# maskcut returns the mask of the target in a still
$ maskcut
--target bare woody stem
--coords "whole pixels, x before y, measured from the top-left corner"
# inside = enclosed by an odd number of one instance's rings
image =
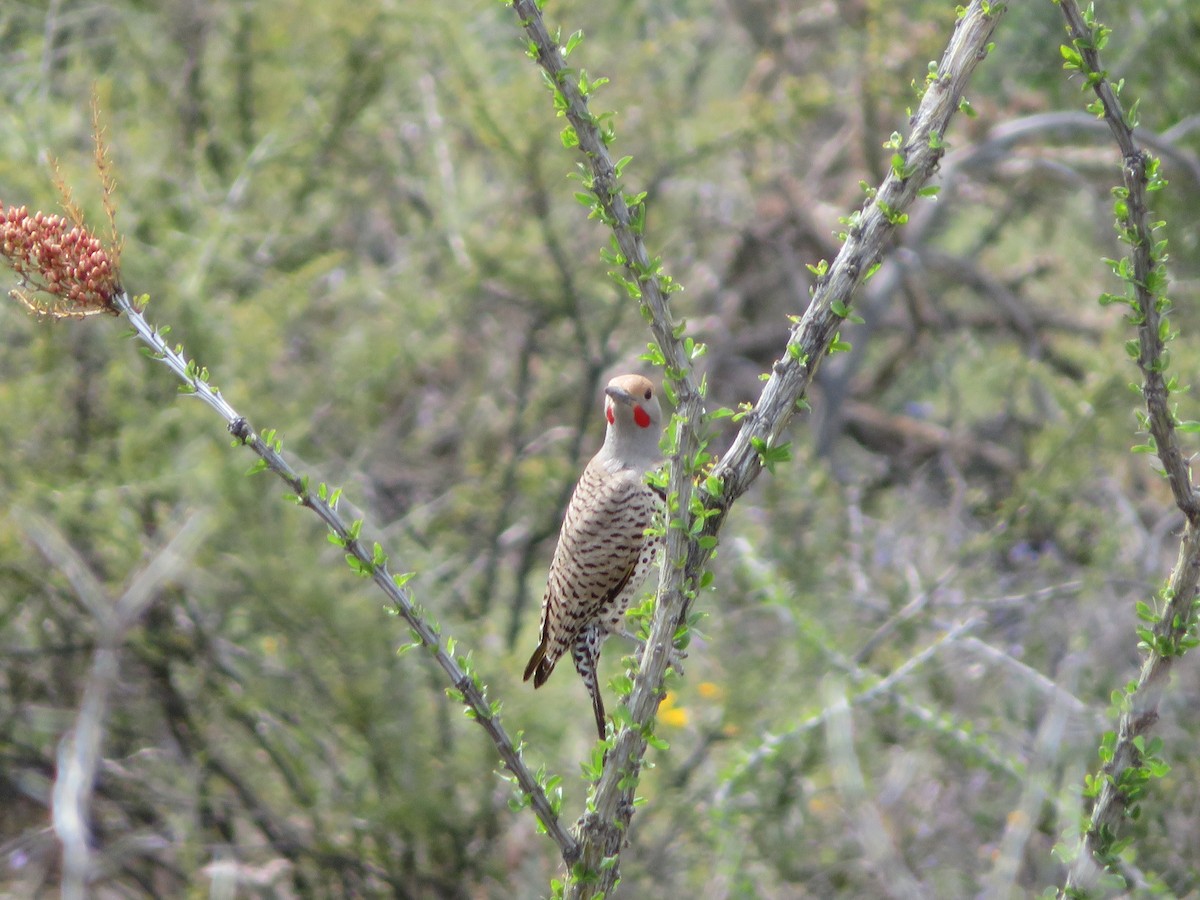
[[[53,828],[64,849],[60,889],[63,900],[89,897],[88,887],[100,867],[95,852],[89,822],[92,799],[95,789],[108,708],[119,681],[119,657],[122,644],[146,608],[158,597],[162,583],[175,576],[207,529],[203,514],[195,515],[134,579],[120,598],[111,598],[86,563],[59,532],[30,511],[20,511],[29,537],[50,565],[62,572],[82,606],[92,617],[96,631],[96,644],[85,687],[73,725],[60,742],[57,755],[52,808]]]
[[[791,330],[784,355],[776,362],[757,403],[745,418],[733,445],[712,471],[723,486],[718,495],[693,485],[691,461],[695,459],[703,413],[702,397],[638,229],[630,228],[630,218],[603,135],[565,63],[562,50],[550,36],[535,0],[512,0],[538,63],[565,101],[563,112],[574,129],[593,180],[592,187],[626,263],[626,272],[640,287],[639,301],[649,313],[650,326],[662,350],[668,377],[678,392],[675,445],[669,489],[679,518],[668,523],[665,563],[649,640],[628,704],[635,728],[620,731],[595,792],[595,809],[581,822],[582,868],[595,878],[572,886],[575,897],[610,891],[618,878],[617,856],[632,813],[637,776],[647,745],[643,730],[649,728],[660,700],[673,636],[686,619],[698,580],[712,554],[712,544],[701,539],[717,535],[732,504],[743,495],[764,468],[757,446],[776,446],[848,311],[855,291],[882,258],[892,234],[925,183],[933,175],[944,151],[943,137],[974,69],[987,55],[991,36],[1005,10],[1005,4],[975,0],[961,13],[934,79],[930,81],[913,120],[910,136],[897,151],[901,159],[853,221],[841,251],[816,285],[808,310]],[[692,492],[697,493],[706,514],[702,529],[692,533]]]
[[[1130,814],[1145,786],[1146,738],[1157,720],[1160,701],[1176,658],[1188,648],[1189,631],[1195,626],[1195,600],[1200,582],[1200,500],[1193,489],[1189,468],[1177,441],[1177,420],[1169,405],[1172,387],[1166,379],[1165,316],[1170,306],[1165,296],[1166,277],[1163,268],[1165,243],[1156,242],[1148,211],[1149,172],[1154,162],[1135,140],[1132,124],[1099,58],[1101,27],[1082,13],[1075,0],[1058,0],[1078,62],[1077,67],[1095,94],[1122,157],[1123,194],[1118,205],[1118,232],[1130,248],[1131,272],[1123,275],[1130,289],[1131,320],[1137,324],[1136,361],[1144,379],[1141,390],[1147,408],[1144,422],[1176,503],[1186,519],[1177,561],[1161,597],[1166,601],[1142,645],[1148,652],[1134,689],[1126,695],[1114,742],[1100,776],[1100,789],[1064,886],[1063,895],[1077,896],[1093,889],[1104,866],[1120,874],[1120,864],[1110,849],[1125,818]]]
[[[151,348],[154,358],[167,365],[184,383],[192,395],[199,398],[225,420],[231,434],[260,457],[264,464],[290,487],[298,504],[311,510],[323,521],[347,553],[356,559],[360,571],[369,575],[411,629],[416,640],[430,652],[468,708],[472,718],[483,728],[497,748],[500,758],[530,802],[536,815],[558,846],[565,860],[577,860],[581,850],[575,838],[562,826],[541,784],[524,762],[520,748],[515,746],[488,700],[483,685],[460,665],[442,640],[437,630],[418,612],[410,591],[398,584],[385,561],[359,539],[356,528],[345,521],[323,491],[313,492],[306,477],[297,473],[272,444],[262,438],[184,356],[180,349],[172,349],[122,290],[113,299],[113,307],[131,323],[138,338]]]

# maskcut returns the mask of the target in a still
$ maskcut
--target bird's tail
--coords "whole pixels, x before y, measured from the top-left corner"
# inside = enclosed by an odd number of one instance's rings
[[[606,715],[603,702],[599,688],[594,679],[589,686],[598,733],[598,736],[601,741],[605,740],[606,734]]]
[[[605,636],[595,624],[584,628],[576,639],[573,649],[573,660],[578,671],[591,698],[598,732],[599,739],[604,741],[606,728],[606,714],[598,682],[597,674],[600,646]]]
[[[548,641],[542,640],[532,655],[524,671],[523,680],[528,681],[533,676],[535,688],[540,687],[547,679],[553,670],[557,659],[547,659]]]

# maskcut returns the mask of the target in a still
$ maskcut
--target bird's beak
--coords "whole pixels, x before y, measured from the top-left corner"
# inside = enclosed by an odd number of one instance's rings
[[[605,388],[605,393],[610,397],[618,401],[631,406],[636,403],[636,398],[627,391],[617,386],[610,385]]]

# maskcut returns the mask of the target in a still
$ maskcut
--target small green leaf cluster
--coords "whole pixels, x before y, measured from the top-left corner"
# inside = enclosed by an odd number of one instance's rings
[[[906,224],[908,221],[908,214],[895,209],[885,202],[877,199],[876,204],[889,223],[895,226]]]
[[[663,388],[666,398],[674,405],[679,405],[675,384],[684,381],[688,373],[683,369],[668,365],[666,356],[657,342],[648,342],[646,351],[638,358],[664,370]],[[684,337],[687,323],[685,319],[674,326],[672,336],[677,340],[682,340],[682,350],[686,361],[693,364],[707,354],[707,346],[691,337]],[[702,379],[698,389],[702,397],[707,394],[707,379]],[[668,454],[674,450],[667,450]]]
[[[774,444],[760,437],[750,437],[751,445],[758,455],[761,463],[769,472],[774,473],[774,467],[776,463],[791,461],[791,443]]]
[[[456,654],[457,640],[449,636],[446,640],[446,653],[451,656],[464,673],[456,686],[446,690],[448,696],[464,705],[463,713],[468,719],[477,720],[481,715],[481,708],[467,698],[466,692],[469,686],[482,702],[484,709],[482,715],[492,719],[499,717],[503,706],[502,701],[487,701],[487,686],[474,666],[472,650],[464,654]]]
[[[1123,876],[1118,873],[1119,854],[1128,848],[1130,842],[1126,840],[1118,842],[1110,829],[1104,826],[1097,833],[1097,845],[1103,844],[1111,848],[1102,859],[1097,860],[1107,867],[1096,874],[1090,890],[1072,886],[1063,887],[1061,896],[1073,900],[1085,900],[1098,894],[1105,896],[1128,891],[1129,886]],[[1070,868],[1079,852],[1079,843],[1060,842],[1053,847],[1051,853],[1064,866]],[[1058,888],[1048,887],[1040,896],[1048,898],[1060,896]],[[1117,846],[1117,852],[1112,852],[1111,846]]]
[[[918,101],[922,100],[931,86],[939,81],[942,77],[939,71],[939,63],[935,60],[930,60],[927,67],[927,72],[923,82],[919,84],[914,78],[910,84]],[[914,114],[912,107],[907,107],[906,113],[911,120]]]
[[[736,411],[727,407],[721,407],[708,414],[708,420],[713,421],[729,417],[734,424],[740,423],[743,419],[753,411],[753,404],[744,400],[738,406]]]
[[[1108,784],[1124,799],[1124,815],[1131,821],[1139,820],[1141,813],[1140,801],[1145,796],[1152,780],[1164,777],[1170,770],[1170,766],[1162,758],[1163,740],[1158,736],[1148,739],[1143,735],[1134,736],[1131,741],[1135,756],[1134,761],[1114,777],[1108,770],[1114,762],[1118,740],[1116,732],[1110,730],[1103,735],[1099,752],[1101,772],[1085,776],[1083,797],[1097,799]],[[1119,871],[1118,863],[1121,855],[1133,841],[1133,836],[1118,837],[1106,824],[1095,830],[1093,836],[1095,857],[1112,875]],[[1131,683],[1124,691],[1114,691],[1114,702],[1127,706],[1135,684]],[[1085,816],[1083,823],[1085,828],[1089,826]]]
[[[275,429],[266,429],[259,436],[263,444],[268,450],[278,455],[282,453],[282,439],[278,437]],[[246,475],[252,475],[268,469],[269,465],[265,457],[259,456],[247,471]],[[238,446],[243,442],[235,439],[232,446]]]
[[[560,68],[556,75],[551,75],[549,70],[543,68],[543,80],[552,95],[557,116],[566,117],[572,109],[571,101],[561,86],[572,81],[579,96],[584,102],[600,87],[610,82],[606,76],[590,80],[585,69]],[[572,110],[578,115],[583,116],[588,124],[596,126],[604,145],[609,145],[616,136],[611,127],[612,113],[592,115],[585,108]],[[576,30],[563,45],[560,31],[554,36],[553,42],[561,56],[565,59],[582,43],[584,36],[582,30]],[[564,147],[570,148],[579,147],[579,137],[574,124],[567,124],[560,135]],[[536,61],[541,60],[539,45],[531,39],[527,44],[527,56]]]
[[[310,499],[308,494],[309,482],[309,476],[305,475],[295,479],[285,479],[295,490],[290,493],[285,494],[282,498],[298,506],[306,506],[310,505]],[[339,544],[339,546],[345,546],[345,544]]]
[[[217,388],[209,383],[210,374],[206,367],[200,366],[193,360],[187,360],[185,374],[187,382],[178,389],[181,394],[196,394],[202,389],[213,394],[217,393]],[[176,354],[182,356],[182,345],[176,347]]]
[[[982,15],[989,17],[1002,14],[1006,11],[1007,7],[1006,3],[989,2],[989,0],[984,0],[981,4],[981,11]],[[958,19],[964,18],[967,12],[967,7],[960,5],[956,7],[956,15]]]
[[[914,163],[907,162],[904,152],[904,137],[898,132],[894,131],[882,145],[884,149],[890,149],[894,151],[890,159],[890,165],[892,173],[895,177],[903,181],[915,173],[917,168]],[[860,186],[865,190],[869,198],[875,198],[876,190],[864,182],[860,182]]]
[[[1168,285],[1166,266],[1169,257],[1167,240],[1157,236],[1166,224],[1160,220],[1143,226],[1142,210],[1136,209],[1129,185],[1142,185],[1148,193],[1159,191],[1166,185],[1158,159],[1141,151],[1126,159],[1126,184],[1113,187],[1115,228],[1119,240],[1131,248],[1132,256],[1103,260],[1124,284],[1123,294],[1103,293],[1099,302],[1105,306],[1119,304],[1127,306],[1126,321],[1140,330],[1139,338],[1126,341],[1125,350],[1147,376],[1160,376],[1168,395],[1184,390],[1175,377],[1164,377],[1171,360],[1165,346],[1176,337],[1169,320],[1172,304],[1166,293]],[[1086,75],[1084,89],[1097,89],[1099,97],[1087,108],[1099,116],[1108,116],[1130,131],[1137,123],[1136,102],[1127,114],[1120,108],[1119,97],[1124,82],[1109,83],[1117,103],[1111,108],[1100,99],[1106,94],[1098,90],[1107,80],[1107,73],[1098,67],[1095,54],[1106,45],[1111,29],[1096,21],[1093,7],[1089,6],[1082,13],[1087,34],[1060,48],[1065,68]],[[1148,434],[1146,442],[1132,448],[1136,453],[1155,453],[1159,449],[1150,431],[1149,413],[1138,411],[1139,427]],[[1190,431],[1191,425],[1180,420],[1172,408],[1171,425]],[[1144,388],[1130,385],[1135,392],[1144,393]]]
[[[331,490],[325,482],[320,482],[317,493],[320,500],[325,503],[332,509],[336,510],[339,501],[342,494],[342,489],[338,488]]]
[[[1103,70],[1093,69],[1088,63],[1084,56],[1095,54],[1104,49],[1111,34],[1111,29],[1096,20],[1094,7],[1090,3],[1082,12],[1084,22],[1089,34],[1073,40],[1071,44],[1060,46],[1060,52],[1064,59],[1064,70],[1081,72],[1085,77],[1084,89],[1090,88],[1107,79],[1107,72]]]
[[[839,330],[834,335],[829,347],[829,355],[833,355],[840,352],[849,352],[852,348],[851,343],[842,339],[840,332]]]
[[[714,551],[717,541],[716,535],[706,533],[708,522],[720,514],[720,507],[707,503],[703,492],[695,491],[690,495],[687,517],[681,514],[678,493],[672,492],[667,495],[666,514],[668,528],[686,531],[690,541],[706,552]],[[709,448],[713,435],[712,429],[707,426],[713,421],[731,413],[727,410],[721,410],[704,418],[696,430],[693,451],[685,454],[679,461],[687,477],[703,488],[709,498],[718,500],[724,492],[724,484],[720,478],[712,475],[711,470],[714,458]],[[670,456],[677,454],[681,420],[677,414],[664,434],[663,449]],[[704,345],[693,343],[689,337],[684,343],[684,350],[692,360],[704,353]],[[686,627],[683,635],[676,635],[676,646],[686,646]],[[707,392],[707,383],[703,378],[698,388],[702,397]],[[695,597],[695,590],[690,586],[686,588],[689,602]],[[704,572],[701,576],[701,588],[711,582],[711,575],[706,581]],[[682,568],[686,560],[673,560],[672,564]]]
[[[720,509],[707,507],[702,496],[695,492],[690,501],[691,523],[689,527],[689,536],[704,551],[713,551],[717,544],[717,537],[713,534],[704,534],[708,520],[720,514]],[[710,481],[720,481],[709,476],[705,480],[706,487]]]
[[[838,223],[846,227],[842,230],[835,232],[836,237],[844,244],[851,237],[857,237],[861,230],[862,210],[855,210],[849,214],[838,218]]]
[[[793,340],[788,343],[787,348],[788,356],[800,366],[806,366],[809,360],[807,352],[805,352],[801,343]]]
[[[1063,68],[1068,71],[1077,72],[1084,76],[1080,90],[1095,90],[1102,83],[1108,80],[1108,71],[1089,65],[1089,58],[1096,59],[1096,55],[1107,43],[1112,29],[1095,19],[1094,6],[1090,5],[1081,11],[1085,25],[1088,29],[1088,35],[1074,40],[1070,45],[1060,45],[1060,52],[1064,60]],[[1135,101],[1128,111],[1106,110],[1106,102],[1098,96],[1085,107],[1098,118],[1103,118],[1109,112],[1117,116],[1131,129],[1137,127],[1139,119],[1138,112],[1139,101]],[[1119,101],[1125,83],[1124,78],[1114,82],[1109,82],[1114,98]]]
[[[1172,612],[1173,593],[1165,587],[1158,595],[1163,604],[1163,610],[1160,614],[1155,607],[1144,601],[1139,601],[1136,606],[1137,617],[1143,624],[1138,626],[1139,650],[1168,658],[1178,657],[1200,644],[1198,633],[1200,626],[1200,601],[1194,601],[1186,612]]]
[[[683,287],[664,271],[661,257],[654,257],[644,264],[629,259],[621,252],[616,236],[610,238],[610,248],[600,251],[603,261],[614,267],[607,274],[611,279],[625,290],[630,299],[641,301],[643,296],[643,285],[656,279],[660,292],[665,296],[681,291]],[[625,197],[630,217],[629,226],[634,235],[640,235],[643,229],[645,208],[642,200],[644,193]],[[599,201],[592,201],[590,194],[576,194],[577,198],[588,197],[593,209],[588,218],[599,218],[611,227],[616,220]],[[652,317],[652,311],[643,306],[643,316],[649,321]],[[629,205],[629,200],[637,201]]]
[[[276,454],[282,454],[283,450],[283,438],[279,437],[274,428],[267,428],[264,432],[259,435],[267,449]],[[257,472],[262,472],[263,469],[268,468],[268,463],[263,457],[259,457],[250,468],[250,472],[245,473],[248,475],[252,475]]]
[[[544,763],[533,774],[536,782],[548,800],[552,813],[556,816],[560,815],[563,805],[562,776],[548,774]],[[531,806],[531,796],[520,788],[518,778],[506,769],[499,769],[495,772],[500,779],[508,782],[514,786],[514,790],[508,801],[509,809],[516,813]],[[518,758],[522,758],[526,746],[522,732],[518,731],[515,736],[515,751]],[[539,834],[546,834],[546,829],[539,817],[536,828]]]
[[[841,319],[846,320],[854,324],[860,324],[865,321],[862,317],[853,312],[847,300],[839,299],[833,301],[830,308],[832,313]]]
[[[655,606],[653,594],[647,594],[642,601],[636,605],[631,605],[626,614],[627,619],[640,639],[645,640],[649,639],[650,627]],[[636,661],[630,656],[625,666],[629,669],[636,665]]]

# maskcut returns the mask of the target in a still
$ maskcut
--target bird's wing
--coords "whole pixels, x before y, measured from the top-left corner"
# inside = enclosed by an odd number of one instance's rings
[[[572,644],[580,629],[623,591],[635,569],[645,541],[645,530],[652,522],[655,498],[637,471],[610,473],[595,461],[586,468],[568,506],[551,566],[542,610],[541,643],[527,669],[527,676],[537,670],[536,685],[544,681],[566,648]]]

